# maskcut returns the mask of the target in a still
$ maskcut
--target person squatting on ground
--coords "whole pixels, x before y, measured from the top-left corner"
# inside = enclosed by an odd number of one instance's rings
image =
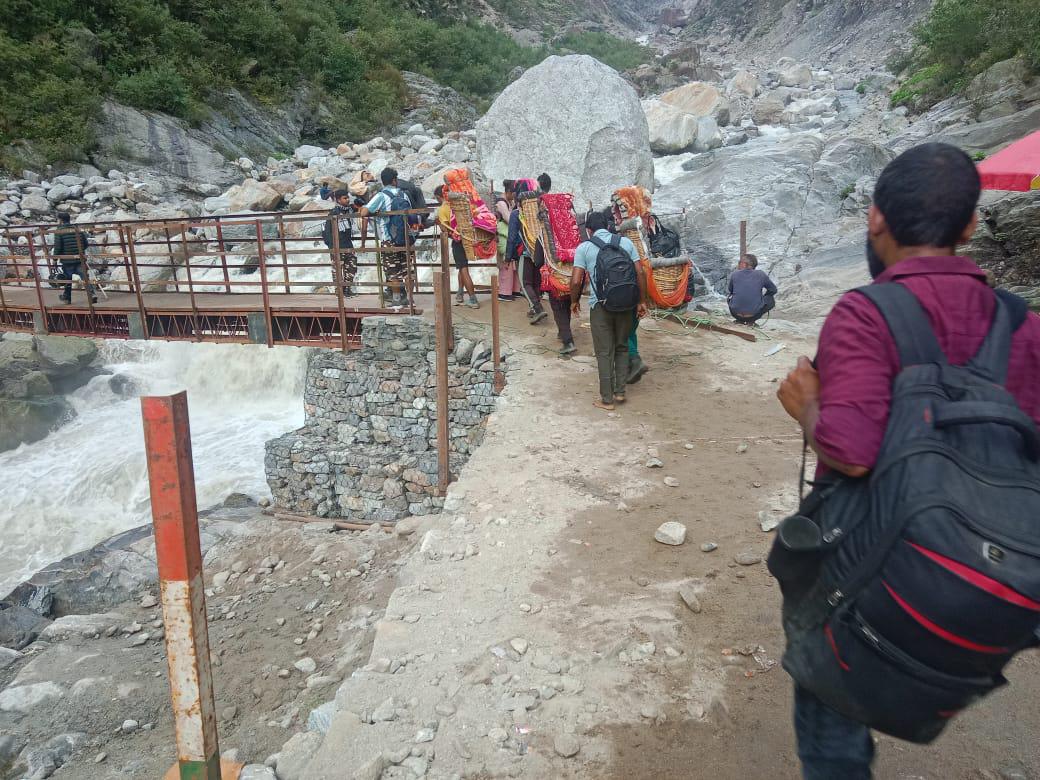
[[[765,271],[758,270],[758,260],[755,255],[746,254],[738,264],[738,269],[730,275],[728,301],[730,312],[738,324],[753,325],[775,307],[776,286]]]
[[[526,180],[518,180],[514,186],[515,206],[510,216],[506,254],[506,262],[518,263],[521,289],[529,305],[528,317],[531,324],[536,325],[548,317],[541,301],[541,282],[539,269],[544,262],[544,256],[540,241],[533,247],[527,247],[524,242],[520,219],[519,202],[520,196],[532,190]]]
[[[464,245],[455,226],[455,220],[445,196],[445,185],[438,185],[433,193],[439,205],[436,214],[437,221],[443,231],[449,236],[453,260],[458,273],[458,291],[456,297],[456,305],[464,305],[473,309],[479,309],[479,304],[476,298],[475,287],[469,269]],[[464,296],[464,291],[469,293],[468,302]]]
[[[343,293],[345,297],[352,297],[355,293],[353,287],[357,272],[357,256],[353,249],[353,221],[357,216],[351,192],[347,190],[338,190],[333,193],[334,208],[330,210],[323,228],[322,237],[324,243],[331,250],[336,250],[338,240],[339,259],[342,271]],[[334,235],[334,228],[338,236]]]
[[[399,186],[397,171],[391,167],[383,168],[380,177],[384,188],[360,210],[360,216],[366,218],[372,215],[375,219],[377,239],[382,247],[390,250],[381,253],[383,267],[390,290],[390,304],[395,305],[406,305],[408,301],[406,291],[408,272],[407,244],[409,232],[419,224],[419,218],[404,215],[384,216],[385,212],[402,212],[412,209],[412,203],[407,195]],[[367,237],[363,225],[363,247]]]
[[[87,250],[91,242],[83,231],[71,225],[71,216],[67,213],[59,213],[58,218],[60,226],[55,233],[52,256],[59,260],[61,265],[61,278],[66,281],[59,296],[60,300],[67,304],[71,303],[73,276],[79,276],[86,286],[86,293],[92,303],[98,303],[89,276],[89,269],[85,267]]]
[[[579,246],[575,256],[570,288],[572,311],[576,314],[580,312],[580,296],[587,276],[589,283],[590,323],[598,370],[600,397],[593,404],[598,408],[610,411],[626,400],[625,386],[629,375],[629,355],[628,342],[635,318],[646,315],[646,282],[637,249],[629,239],[612,234],[607,229],[607,219],[601,212],[591,212],[585,220],[590,239]]]
[[[860,506],[875,506],[890,484],[874,469],[892,441],[899,444],[904,426],[888,430],[890,412],[909,403],[926,404],[926,413],[904,423],[926,426],[937,436],[984,437],[958,440],[991,450],[993,456],[1027,459],[1029,418],[1040,425],[1040,319],[1010,294],[997,295],[987,284],[986,274],[968,258],[956,256],[956,246],[968,241],[976,229],[980,179],[972,160],[956,147],[933,143],[913,148],[892,161],[879,178],[868,216],[867,263],[875,284],[842,296],[828,316],[821,331],[815,364],[804,356],[779,388],[778,397],[787,413],[798,422],[820,461],[817,480],[830,474],[843,489],[848,502],[840,504],[848,547]],[[989,612],[1002,614],[997,631],[1009,630],[1009,613],[1031,603],[1035,620],[1040,605],[1006,585],[1028,562],[1021,553],[983,554],[984,544],[973,545],[961,562],[906,550],[899,541],[888,555],[909,555],[899,582],[886,562],[887,580],[844,589],[828,622],[799,637],[790,616],[804,604],[815,604],[818,570],[834,558],[786,559],[791,569],[784,571],[783,524],[769,564],[782,587],[788,644],[784,665],[795,678],[794,728],[806,780],[860,780],[871,777],[874,746],[869,727],[838,712],[806,688],[820,680],[824,668],[798,678],[797,652],[811,641],[832,666],[840,666],[828,680],[841,680],[827,691],[867,691],[876,711],[871,722],[898,721],[923,693],[892,707],[907,690],[926,691],[928,678],[911,675],[892,687],[893,672],[878,673],[854,689],[856,676],[866,668],[918,668],[883,666],[894,655],[859,648],[872,648],[853,631],[835,640],[831,625],[852,608],[861,616],[870,593],[885,594],[879,587],[905,589],[900,600],[868,602],[892,617],[872,629],[890,643],[909,637],[897,648],[919,666],[954,675],[950,663],[990,664],[987,647],[997,644],[979,626]],[[1010,393],[1003,402],[976,402],[977,413],[952,430],[938,419],[945,411],[948,377],[978,376],[980,349],[991,330],[998,334],[997,308],[1008,317],[1014,303],[1020,304],[1017,326],[1004,324],[996,343],[1010,344],[1009,353],[996,357],[1006,382],[977,381],[980,394]],[[967,469],[941,484],[914,484],[915,495],[942,494],[949,502],[979,492]],[[946,371],[925,400],[905,393],[906,383],[934,365]],[[940,729],[957,708],[926,705],[929,717],[920,728]],[[952,521],[943,541],[919,539],[920,545],[954,544],[968,532]],[[882,312],[868,297],[884,293],[899,302],[898,316]],[[904,362],[909,346],[934,353],[934,360]],[[913,512],[909,518],[883,517],[879,520],[902,529],[915,522]],[[968,608],[965,598],[991,598],[991,609]],[[818,512],[806,500],[791,521]],[[1017,414],[1016,429],[994,423]],[[939,462],[951,468],[962,448]],[[948,605],[955,618],[941,615],[935,604]],[[826,635],[837,661],[832,661],[820,632]],[[1027,620],[1025,630],[1028,643],[1036,624]],[[996,565],[1015,556],[1018,568]],[[1023,478],[1005,469],[1002,480]],[[924,586],[912,591],[910,584],[923,578]],[[1017,492],[1018,500],[1028,501],[1028,491]],[[965,675],[945,677],[947,686]],[[979,696],[968,688],[967,703]],[[969,365],[969,369],[955,374],[953,367]],[[921,743],[935,736],[926,730]],[[853,662],[847,653],[862,653]],[[867,526],[874,518],[866,508]],[[999,492],[989,500],[1003,501]],[[1010,491],[997,486],[985,490]]]

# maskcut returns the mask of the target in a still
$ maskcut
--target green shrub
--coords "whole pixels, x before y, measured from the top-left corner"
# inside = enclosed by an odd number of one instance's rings
[[[854,90],[861,95],[865,95],[867,91],[867,85],[864,83],[859,83]]]
[[[119,79],[114,86],[114,95],[128,105],[145,110],[164,112],[179,117],[186,117],[189,111],[191,91],[187,82],[170,64],[162,63]]]
[[[619,71],[629,70],[651,61],[654,57],[648,48],[632,41],[624,40],[609,34],[600,32],[569,33],[556,41],[556,47],[561,50],[569,50],[577,53],[590,55]]]
[[[1034,72],[1040,72],[1040,8],[1035,0],[937,0],[928,16],[914,28],[916,46],[911,56],[904,60],[906,70],[912,70],[917,87],[913,92],[924,103],[934,102],[964,89],[974,77],[996,63],[1020,55]]]

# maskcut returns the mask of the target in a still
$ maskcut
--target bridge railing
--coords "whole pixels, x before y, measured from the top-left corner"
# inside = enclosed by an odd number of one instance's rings
[[[77,262],[88,268],[92,283],[100,284],[104,300],[83,304],[91,316],[115,300],[124,308],[135,309],[143,320],[152,312],[188,307],[197,319],[201,310],[221,309],[222,301],[241,310],[244,296],[255,296],[255,307],[271,323],[272,311],[281,308],[307,309],[313,294],[335,295],[344,332],[347,311],[401,311],[401,306],[390,306],[385,294],[388,255],[405,253],[407,265],[406,283],[407,311],[416,312],[416,296],[433,294],[433,272],[451,270],[449,239],[432,218],[432,208],[382,214],[379,216],[416,215],[423,219],[423,229],[410,233],[404,248],[384,248],[374,235],[374,217],[363,218],[345,213],[332,218],[328,210],[277,212],[79,223],[69,226],[54,224],[27,224],[0,229],[0,327],[25,328],[34,310],[40,313],[45,326],[56,310],[53,290],[82,283],[61,277],[62,265]],[[345,264],[350,255],[356,258],[357,274],[351,286],[361,299],[344,299]],[[81,250],[72,254],[55,253],[55,237],[63,232],[86,237],[87,243],[62,241]],[[340,247],[337,221],[347,219],[353,224],[353,247]],[[476,280],[490,279],[495,262],[471,262]],[[15,296],[12,287],[34,291],[30,305],[26,295]],[[327,246],[322,235],[330,221],[332,241]]]

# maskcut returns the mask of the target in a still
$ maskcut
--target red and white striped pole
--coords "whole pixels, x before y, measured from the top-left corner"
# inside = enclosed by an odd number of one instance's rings
[[[165,637],[179,761],[165,776],[169,780],[227,780],[238,777],[241,767],[226,766],[222,776],[212,680],[195,486],[191,448],[187,395],[183,392],[168,397],[143,397],[141,401],[154,530],[165,630]]]

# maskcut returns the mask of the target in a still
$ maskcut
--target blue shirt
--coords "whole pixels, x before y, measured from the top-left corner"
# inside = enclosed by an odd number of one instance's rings
[[[777,287],[763,270],[747,268],[738,270],[732,273],[729,282],[729,302],[732,312],[749,316],[756,314],[762,308],[764,301],[764,294],[773,295],[777,294]]]
[[[401,189],[394,187],[387,187],[375,196],[365,205],[371,216],[379,212],[391,211],[392,198],[401,194]],[[389,217],[372,216],[376,226],[376,237],[382,241],[389,241]]]
[[[583,268],[589,281],[589,306],[590,310],[599,303],[596,293],[596,271],[597,259],[600,249],[589,240],[579,245],[576,251],[574,263],[575,267]],[[635,245],[626,237],[621,236],[620,241],[620,248],[628,254],[634,263],[638,263],[640,258]],[[608,244],[615,235],[604,229],[597,231],[593,236]]]

